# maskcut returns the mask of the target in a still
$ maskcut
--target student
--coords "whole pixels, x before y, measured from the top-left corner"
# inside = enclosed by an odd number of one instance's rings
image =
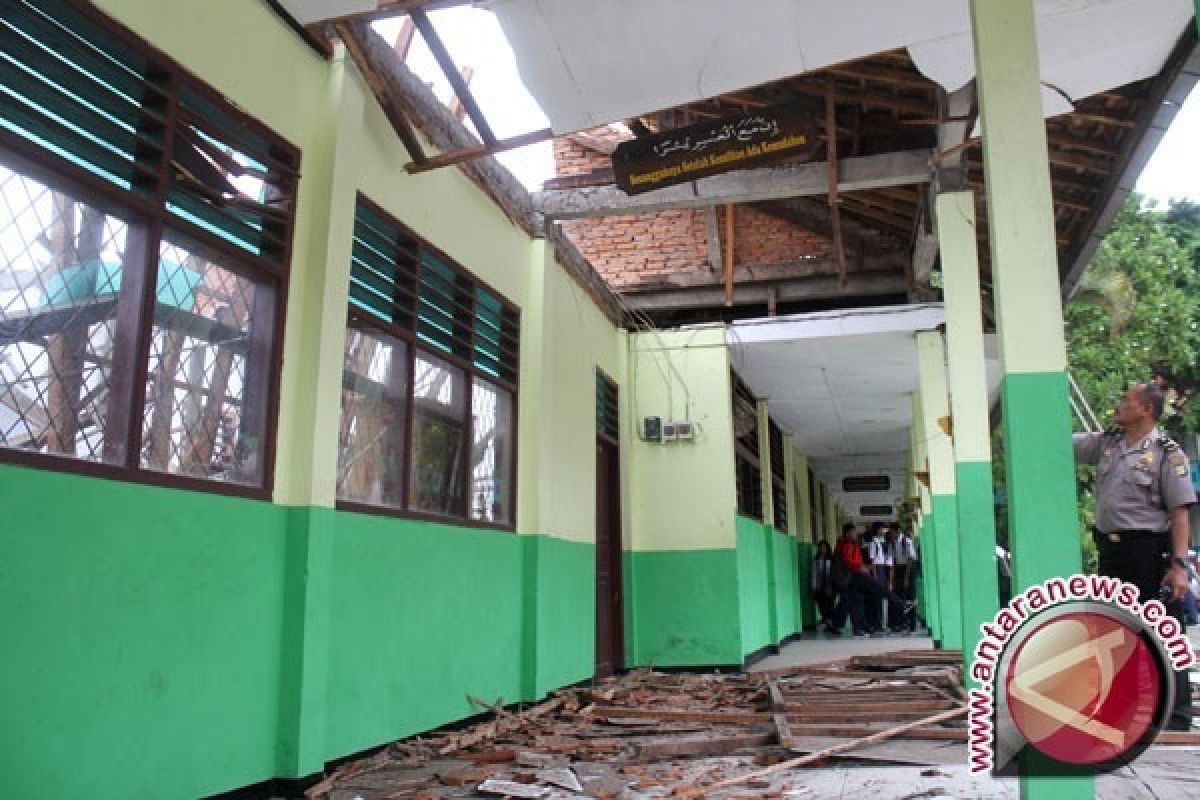
[[[820,616],[817,626],[819,631],[822,627],[827,631],[831,629],[831,620],[833,612],[835,595],[832,578],[833,553],[828,541],[821,541],[818,545],[812,564],[810,579],[810,588]]]
[[[841,595],[833,614],[833,631],[840,631],[849,614],[854,636],[866,636],[880,629],[870,629],[863,611],[864,598],[892,601],[899,605],[903,615],[910,614],[915,604],[900,597],[872,577],[863,561],[855,526],[848,522],[842,529],[842,534],[834,554],[833,581]]]

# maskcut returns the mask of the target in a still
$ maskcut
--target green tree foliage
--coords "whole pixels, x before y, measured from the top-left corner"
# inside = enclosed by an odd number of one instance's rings
[[[1147,206],[1136,193],[1129,198],[1090,263],[1074,297],[1064,305],[1070,370],[1103,427],[1111,424],[1114,407],[1130,385],[1150,379],[1158,371],[1167,371],[1183,396],[1200,385],[1200,204],[1173,200],[1165,210]],[[1081,468],[1079,494],[1081,542],[1085,568],[1094,571],[1096,552],[1089,533],[1094,511],[1094,468]],[[1163,421],[1171,434],[1200,431],[1200,398],[1184,404],[1182,411]],[[1004,494],[1003,442],[998,429],[993,435],[994,477],[999,491]],[[1007,513],[1003,506],[997,509],[997,529],[1002,545],[1007,541]]]
[[[1196,383],[1200,370],[1200,205],[1176,201],[1165,211],[1142,207],[1142,198],[1131,195],[1089,265],[1078,294],[1064,306],[1069,354],[1069,368],[1103,424],[1108,425],[1117,402],[1131,384],[1149,379],[1156,370],[1164,367],[1185,387]],[[1200,404],[1188,403],[1170,426],[1176,430],[1200,430]]]
[[[1141,196],[1131,195],[1089,265],[1075,297],[1064,306],[1070,370],[1103,426],[1110,425],[1117,402],[1130,385],[1150,379],[1158,370],[1168,373],[1179,392],[1171,397],[1185,396],[1200,380],[1200,205],[1176,200],[1165,210],[1144,207]],[[1081,537],[1086,568],[1095,569],[1095,550],[1089,533],[1094,513],[1094,468],[1082,468],[1079,495]],[[1200,403],[1190,402],[1177,413],[1170,409],[1164,424],[1172,434],[1200,430]]]

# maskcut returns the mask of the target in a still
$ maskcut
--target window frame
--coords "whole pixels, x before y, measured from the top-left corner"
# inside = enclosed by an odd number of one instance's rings
[[[291,260],[293,253],[302,151],[285,137],[258,121],[171,57],[87,2],[64,0],[74,12],[147,62],[147,75],[154,75],[153,93],[165,104],[161,153],[143,173],[150,176],[150,187],[121,187],[10,130],[0,127],[0,165],[127,223],[132,242],[127,267],[141,262],[138,269],[125,270],[116,309],[114,340],[121,341],[125,359],[132,361],[132,370],[118,372],[115,355],[111,374],[112,394],[121,400],[111,418],[124,432],[125,453],[121,464],[87,461],[60,454],[0,447],[0,463],[147,485],[270,501],[275,483],[282,366]],[[271,289],[275,295],[269,346],[264,349],[269,363],[263,414],[260,481],[255,484],[242,484],[150,469],[141,466],[146,390],[153,336],[157,273],[162,245],[170,231],[213,257],[216,266]],[[280,223],[287,227],[276,262],[241,248],[168,208],[168,198],[175,185],[170,156],[182,118],[181,97],[185,89],[215,106],[246,131],[265,140],[290,160],[282,180],[290,190],[290,201]],[[262,336],[266,332],[252,326],[251,335]]]
[[[772,489],[771,496],[773,511],[773,528],[782,533],[788,533],[790,529],[787,505],[787,490],[784,433],[782,429],[773,418],[768,417],[769,447],[771,458],[771,483]],[[780,518],[782,514],[784,525],[780,526]]]
[[[762,496],[762,463],[759,438],[760,434],[757,407],[758,399],[735,371],[731,371],[731,411],[734,423],[735,487],[736,510],[739,515],[761,522],[765,519],[765,506]],[[749,438],[749,442],[745,443],[737,436],[736,429],[739,403],[748,405],[754,420],[754,436]],[[749,507],[743,507],[742,498],[743,493],[748,494]]]
[[[335,509],[358,513],[515,533],[519,506],[518,478],[519,460],[519,408],[521,311],[520,307],[359,190],[356,194],[356,208],[360,204],[374,215],[381,217],[416,244],[414,269],[419,269],[422,251],[427,251],[440,262],[454,270],[456,279],[469,282],[476,288],[486,291],[515,316],[517,337],[513,380],[488,373],[475,365],[473,358],[439,348],[421,339],[417,331],[417,311],[413,316],[413,329],[389,323],[358,309],[348,308],[345,329],[364,325],[406,343],[409,392],[406,404],[404,427],[403,508],[384,506],[336,498]],[[416,362],[419,352],[461,370],[464,377],[464,451],[467,455],[461,467],[462,492],[460,516],[412,509],[412,454],[415,405]],[[475,378],[485,381],[497,389],[510,394],[512,445],[508,461],[511,490],[510,522],[500,523],[471,517],[471,452],[474,436],[473,399]],[[420,306],[420,286],[417,278],[413,307]],[[473,313],[476,302],[472,293]]]

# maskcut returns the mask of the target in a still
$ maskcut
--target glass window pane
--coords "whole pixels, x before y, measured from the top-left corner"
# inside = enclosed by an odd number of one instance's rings
[[[274,290],[223,267],[225,258],[172,237],[161,244],[146,389],[141,466],[146,469],[242,484],[261,485],[266,430],[265,413],[269,384],[270,333],[273,329]]]
[[[110,441],[105,448],[106,435],[116,441],[124,437],[114,429],[114,416],[121,413],[121,404],[110,397],[117,303],[127,251],[128,226],[68,193],[50,188],[21,174],[0,166],[0,446],[67,456],[86,461],[117,463],[124,461],[124,442]]]
[[[471,518],[503,523],[511,522],[512,401],[511,394],[476,378],[473,386],[472,401],[473,434],[471,460]]]
[[[397,508],[403,507],[402,465],[404,454],[405,405],[407,401],[407,349],[404,342],[364,326],[347,329],[342,398],[337,488],[337,499]]]
[[[410,484],[412,508],[420,511],[459,516],[463,513],[463,491],[465,435],[465,380],[462,370],[421,352],[416,358],[413,380],[413,415],[411,480]]]

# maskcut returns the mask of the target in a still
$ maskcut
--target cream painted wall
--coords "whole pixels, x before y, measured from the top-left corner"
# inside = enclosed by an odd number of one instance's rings
[[[633,392],[629,399],[634,436],[629,440],[631,545],[633,550],[648,551],[732,548],[737,544],[734,526],[736,504],[730,366],[724,327],[718,325],[658,333],[629,334],[629,379]],[[690,408],[690,419],[700,427],[693,442],[665,444],[643,442],[638,434],[642,418],[648,416],[683,419]]]
[[[287,504],[333,505],[332,472],[321,467],[323,459],[315,454],[335,452],[316,419],[330,416],[328,397],[320,398],[310,388],[321,383],[322,363],[314,351],[323,339],[322,309],[328,304],[325,265],[337,226],[330,204],[336,182],[332,167],[339,154],[353,152],[343,136],[337,110],[358,104],[342,92],[353,81],[345,81],[339,66],[319,59],[264,3],[198,2],[191,0],[99,0],[97,6],[149,41],[301,150],[301,178],[298,191],[296,224],[290,268],[281,393],[275,500]]]
[[[359,190],[522,310],[522,362],[518,459],[518,529],[592,541],[595,515],[594,370],[600,365],[625,393],[623,337],[556,261],[542,240],[532,240],[456,168],[410,176],[402,169],[409,157],[354,65],[340,54],[330,63],[318,58],[264,3],[241,0],[101,0],[96,4],[216,88],[247,112],[302,149],[301,174],[287,310],[275,500],[287,504],[333,505],[344,325],[355,192]]]
[[[528,288],[531,239],[507,218],[503,211],[456,168],[441,169],[411,176],[402,169],[410,159],[378,104],[372,99],[365,106],[360,143],[359,186],[364,194],[524,311]]]
[[[808,478],[809,465],[807,456],[793,449],[793,462],[794,468],[792,477],[793,493],[796,499],[796,508],[795,515],[796,521],[795,530],[800,541],[813,542],[817,540],[819,532],[813,531],[812,500]]]
[[[540,365],[522,383],[522,394],[530,400],[521,426],[521,460],[531,449],[536,450],[539,466],[537,476],[528,476],[520,488],[520,504],[535,495],[535,517],[519,527],[522,532],[550,534],[556,537],[589,542],[595,542],[596,489],[596,368],[600,369],[617,384],[619,396],[629,391],[619,350],[623,341],[617,330],[597,308],[585,291],[567,274],[554,258],[553,248],[539,246],[542,256],[540,289],[543,294]],[[622,453],[627,452],[627,442],[621,441]]]

